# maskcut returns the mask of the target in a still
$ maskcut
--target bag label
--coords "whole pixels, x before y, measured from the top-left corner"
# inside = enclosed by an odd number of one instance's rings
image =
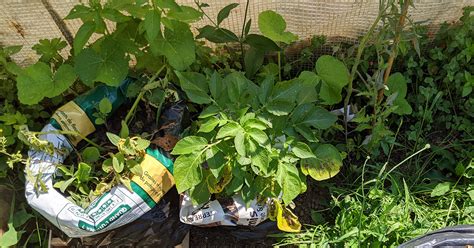
[[[87,115],[74,101],[71,101],[59,108],[52,116],[58,123],[64,131],[71,131],[76,132],[84,136],[87,136],[95,131],[95,127]],[[72,135],[67,135],[70,141],[74,146],[78,144],[82,139],[81,137]]]
[[[146,154],[143,161],[140,164],[144,173],[140,176],[136,175],[132,177],[132,182],[134,182],[144,190],[153,200],[156,204],[175,184],[173,177],[169,171],[157,160],[150,155]],[[140,195],[139,192],[135,192],[143,198],[144,196]],[[148,200],[142,199],[146,202]]]

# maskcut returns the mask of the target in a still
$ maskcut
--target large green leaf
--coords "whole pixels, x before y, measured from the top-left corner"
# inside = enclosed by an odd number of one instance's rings
[[[81,26],[77,32],[73,43],[74,55],[77,56],[82,49],[86,44],[94,32],[95,28],[95,23],[91,21],[85,23]]]
[[[302,164],[302,168],[303,172],[310,175],[314,179],[319,181],[328,179],[333,177],[338,174],[342,165],[342,158],[338,150],[333,146],[329,144],[322,144],[315,149],[315,154],[316,158],[305,159]]]
[[[295,125],[301,125],[310,126],[321,129],[326,129],[330,127],[337,121],[337,117],[336,115],[321,107],[318,107],[310,106],[310,108],[302,111],[306,111],[302,114],[301,118],[297,118],[293,116],[295,121],[294,122]]]
[[[179,156],[176,160],[174,164],[174,176],[178,193],[183,192],[191,188],[200,183],[202,179],[202,175],[201,164],[203,161],[201,153],[193,153]]]
[[[224,154],[216,147],[214,146],[206,150],[206,161],[209,168],[211,172],[211,174],[213,174],[215,178],[219,178],[219,174],[220,175],[223,168],[225,167],[226,163],[224,156]]]
[[[180,80],[181,87],[185,92],[188,97],[192,102],[200,104],[207,104],[211,102],[211,98],[208,94],[208,85],[207,80],[204,75],[194,72],[184,72],[174,71]]]
[[[192,7],[188,6],[180,6],[179,10],[178,8],[169,9],[171,10],[167,13],[167,17],[170,18],[183,22],[185,22],[189,23],[197,21],[202,17],[203,13]]]
[[[392,103],[388,103],[398,107],[393,112],[401,115],[410,114],[412,113],[412,109],[408,102],[407,102],[405,98],[407,93],[407,83],[404,77],[401,73],[398,72],[391,75],[390,76],[387,83],[388,89],[384,91],[384,96],[391,96],[391,95],[395,96]]]
[[[302,185],[297,168],[293,164],[280,163],[278,169],[277,176],[277,180],[282,190],[282,194],[281,196],[283,201],[286,205],[290,204],[293,200],[297,196],[301,193],[302,189]]]
[[[335,104],[341,101],[342,97],[341,92],[344,86],[348,84],[349,80],[349,73],[345,65],[340,61],[332,56],[324,55],[319,57],[316,63],[316,69],[318,76],[322,79],[320,93],[320,97],[326,105]]]
[[[211,195],[210,194],[208,186],[207,180],[203,180],[202,182],[190,189],[190,196],[194,204],[196,204],[196,205],[204,203],[208,201]]]
[[[48,86],[48,90],[44,92],[46,97],[47,97],[51,98],[59,95],[68,89],[75,81],[77,77],[72,66],[67,64],[62,64],[58,69],[55,74],[53,78],[52,84]]]
[[[75,58],[75,71],[81,80],[88,85],[92,85],[94,82],[99,81],[111,86],[119,86],[128,74],[128,61],[125,57],[124,53],[114,40],[110,39],[107,39],[102,42],[99,53],[91,48],[83,49]]]
[[[277,42],[282,42],[288,44],[298,39],[298,37],[294,34],[285,30],[286,28],[286,23],[283,17],[277,13],[271,10],[267,10],[260,13],[258,18],[258,22],[259,28],[263,35]]]
[[[250,34],[248,35],[247,35],[244,42],[254,48],[263,52],[272,51],[280,51],[281,49],[274,41],[264,36],[256,34]]]
[[[54,97],[62,93],[70,87],[74,83],[76,76],[71,66],[67,64],[61,65],[54,76],[49,66],[41,61],[26,68],[25,70],[21,71],[17,79],[18,98],[22,103],[31,105],[39,102],[45,97]]]
[[[300,89],[301,88],[296,99],[299,105],[300,104],[315,102],[318,98],[318,94],[316,90],[316,87],[319,82],[319,78],[314,72],[306,71],[302,71],[298,78],[299,80]]]
[[[217,139],[219,139],[230,136],[233,137],[235,137],[240,130],[242,129],[239,124],[232,122],[230,122],[220,128],[216,136]]]
[[[193,35],[188,24],[178,21],[173,20],[169,20],[169,22],[172,27],[172,30],[170,27],[166,27],[164,31],[164,36],[157,35],[159,36],[155,41],[150,43],[151,49],[154,54],[163,55],[168,59],[170,65],[174,68],[181,71],[189,67],[195,60],[195,44]]]
[[[161,32],[161,12],[158,11],[154,9],[149,9],[151,10],[148,10],[145,16],[144,23],[144,27],[147,35],[147,39],[150,41],[154,40]]]
[[[172,152],[173,155],[188,154],[196,152],[200,152],[202,150],[208,145],[208,141],[205,138],[196,136],[187,136],[177,142]]]
[[[232,73],[231,73],[225,77],[223,83],[227,86],[229,99],[233,102],[238,102],[245,91],[248,89],[249,81],[242,73],[238,72],[234,72]]]

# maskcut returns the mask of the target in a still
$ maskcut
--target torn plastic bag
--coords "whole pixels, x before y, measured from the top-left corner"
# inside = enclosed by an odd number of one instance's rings
[[[438,230],[427,234],[409,241],[400,245],[399,248],[410,248],[414,247],[419,248],[446,247],[469,247],[474,245],[474,225],[459,225],[457,226],[449,227]]]
[[[172,160],[157,149],[148,148],[144,159],[141,165],[145,176],[134,176],[131,180],[132,192],[122,185],[118,185],[95,200],[85,209],[68,200],[59,192],[53,188],[53,179],[55,175],[57,165],[61,164],[81,139],[95,131],[94,118],[93,114],[98,103],[105,97],[112,103],[112,112],[118,108],[125,100],[125,92],[132,79],[127,79],[117,88],[101,85],[61,107],[55,112],[50,123],[44,127],[39,138],[50,142],[54,147],[54,151],[50,153],[45,151],[31,150],[28,153],[30,164],[25,170],[26,176],[25,196],[30,206],[70,237],[85,237],[108,231],[132,222],[152,209],[169,189],[174,186],[174,179],[172,175]],[[78,132],[81,136],[66,136],[60,133],[59,130]],[[37,190],[38,180],[42,180],[42,185],[46,188],[46,192]]]
[[[180,213],[180,218],[183,223],[199,226],[255,226],[267,219],[268,215],[268,206],[271,200],[272,199],[266,199],[262,201],[258,201],[255,199],[250,202],[249,207],[246,207],[245,203],[241,196],[237,195],[230,198],[219,199],[210,201],[204,204],[194,206],[190,197],[185,193],[181,202]]]

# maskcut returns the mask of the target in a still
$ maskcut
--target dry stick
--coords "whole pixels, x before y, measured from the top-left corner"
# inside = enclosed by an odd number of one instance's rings
[[[355,61],[352,67],[347,90],[347,94],[344,101],[344,118],[345,132],[345,136],[346,144],[348,144],[348,129],[347,125],[348,107],[350,99],[353,89],[353,82],[359,63],[367,42],[372,34],[375,30],[382,17],[385,12],[386,9],[379,11],[378,15],[368,31],[363,37],[359,45]]]
[[[384,73],[384,79],[383,77],[384,86],[387,85],[388,79],[390,75],[391,71],[394,61],[397,56],[398,46],[399,44],[402,31],[405,24],[406,19],[408,12],[408,8],[411,2],[411,0],[405,0],[403,4],[402,9],[401,15],[399,18],[398,24],[396,28],[395,33],[394,42],[392,47],[392,51],[390,55],[389,59],[387,63],[387,68]],[[378,92],[377,103],[379,103],[382,101],[385,87],[382,87]],[[374,112],[376,111],[374,107]]]

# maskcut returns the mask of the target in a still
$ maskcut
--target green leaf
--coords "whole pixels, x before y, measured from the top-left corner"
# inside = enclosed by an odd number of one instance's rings
[[[219,139],[230,136],[233,137],[235,137],[239,131],[240,130],[242,129],[239,124],[233,122],[229,122],[220,128],[216,136],[217,139]]]
[[[298,39],[298,37],[291,32],[285,31],[286,27],[286,23],[283,17],[277,13],[271,10],[267,10],[260,13],[258,18],[258,22],[259,28],[263,35],[277,42],[282,42],[288,44]]]
[[[433,197],[443,196],[444,195],[450,191],[451,186],[451,182],[441,182],[443,183],[438,183],[434,189],[432,191],[430,196]]]
[[[12,223],[8,223],[8,231],[4,233],[3,234],[0,238],[0,247],[8,247],[13,246],[18,243],[19,239],[18,237],[18,233],[15,229]]]
[[[209,118],[207,117],[213,116],[219,113],[220,112],[218,107],[215,105],[211,105],[209,106],[203,110],[199,116],[200,119]]]
[[[199,39],[204,38],[214,43],[239,42],[239,39],[236,34],[229,30],[224,28],[218,28],[213,26],[207,25],[203,27],[198,29],[200,33],[196,37],[196,39]]]
[[[203,150],[208,144],[208,142],[205,138],[196,136],[187,136],[177,142],[171,154],[176,155],[185,154],[189,154],[195,152],[199,152]]]
[[[237,133],[234,139],[234,145],[236,150],[239,155],[244,156],[246,155],[245,150],[245,133],[243,129],[240,129]]]
[[[226,6],[220,10],[217,16],[217,25],[221,25],[219,24],[229,16],[231,10],[239,6],[239,4],[237,3],[233,3]]]
[[[143,169],[141,165],[137,162],[134,160],[127,160],[127,165],[129,169],[134,175],[141,176],[143,175]]]
[[[391,75],[390,76],[387,83],[388,89],[384,91],[384,96],[390,96],[394,95],[396,96],[392,103],[388,103],[391,104],[398,107],[393,112],[400,115],[410,114],[412,113],[412,109],[408,102],[407,102],[405,98],[407,93],[407,83],[404,77],[401,73],[398,72]]]
[[[57,96],[61,94],[65,91],[75,82],[76,78],[73,67],[67,64],[62,64],[58,69],[55,74],[53,78],[52,84],[49,87],[48,91],[45,92],[45,96],[49,98],[51,98]]]
[[[212,174],[213,174],[215,178],[219,178],[219,176],[222,170],[225,166],[226,165],[224,155],[217,147],[214,146],[207,150],[206,151],[206,161],[209,168]]]
[[[246,36],[244,43],[245,43],[256,49],[264,52],[273,51],[280,51],[281,49],[274,41],[264,36],[256,34],[250,34]]]
[[[324,103],[329,105],[339,103],[342,99],[341,92],[344,86],[349,83],[349,72],[346,67],[342,62],[335,58],[328,55],[324,55],[319,57],[316,63],[316,70],[319,76],[322,80],[321,82],[320,97],[324,102]]]
[[[99,103],[99,111],[104,114],[107,114],[111,112],[112,110],[112,104],[108,98],[102,98],[102,99]]]
[[[24,104],[32,105],[37,103],[44,98],[44,92],[50,90],[48,83],[51,83],[52,79],[52,74],[49,66],[42,62],[39,62],[28,67],[17,77],[17,81],[18,97],[20,101]]]
[[[89,40],[93,33],[94,33],[95,27],[95,23],[91,21],[87,22],[85,22],[79,29],[76,34],[74,38],[73,45],[74,52],[74,56],[77,56]]]
[[[249,81],[242,73],[238,72],[233,72],[231,73],[225,77],[223,83],[227,86],[229,99],[234,103],[239,101],[244,92],[248,89]]]
[[[282,101],[290,103],[293,103],[296,99],[297,96],[301,89],[300,84],[298,80],[291,80],[289,81],[279,82],[274,86],[271,97],[273,101]]]
[[[118,142],[119,143],[121,139],[118,135],[108,132],[106,132],[106,135],[111,143],[116,146],[118,146]]]
[[[163,55],[167,58],[170,65],[177,70],[183,71],[190,66],[195,60],[195,44],[193,35],[190,29],[188,24],[178,21],[170,20],[170,24],[172,25],[172,29],[166,27],[164,31],[164,37],[159,36],[155,41],[150,43],[151,49],[154,54]]]
[[[89,163],[93,163],[98,161],[100,158],[100,154],[99,150],[95,147],[86,147],[82,152],[82,158],[85,162]]]
[[[342,165],[342,158],[338,150],[333,146],[329,144],[325,144],[318,146],[314,153],[316,158],[305,159],[302,164],[302,169],[306,170],[311,177],[319,181],[328,179],[333,177],[338,174]]]
[[[180,86],[185,92],[188,97],[192,102],[200,104],[206,104],[211,103],[211,99],[208,93],[208,85],[207,80],[204,75],[194,72],[183,72],[175,71],[176,74],[180,81]]]
[[[190,196],[192,200],[195,205],[206,203],[210,198],[211,194],[210,194],[207,182],[207,180],[203,180],[202,182],[190,189]]]
[[[299,79],[301,80],[300,85],[301,88],[298,94],[297,99],[298,104],[310,103],[314,102],[318,100],[318,94],[316,90],[316,87],[319,82],[319,78],[314,72],[306,71],[302,71],[298,78]]]
[[[261,104],[265,104],[267,101],[273,90],[274,84],[274,78],[271,76],[267,77],[266,77],[261,84],[258,95],[258,98]]]
[[[81,162],[78,164],[78,168],[75,174],[75,176],[78,180],[79,182],[84,183],[88,182],[90,180],[91,166],[86,163]]]
[[[302,142],[296,142],[296,143],[292,148],[293,153],[298,157],[303,159],[308,158],[316,158],[316,157],[309,146],[306,144]]]
[[[173,8],[167,13],[167,17],[170,18],[174,19],[178,21],[189,23],[197,21],[202,18],[203,13],[196,9],[192,7],[188,6],[180,6],[180,9]]]
[[[124,167],[124,163],[123,162],[118,160],[116,156],[113,156],[112,158],[112,162],[113,168],[115,172],[120,173],[122,172]]]
[[[174,176],[178,193],[181,193],[193,187],[201,182],[202,178],[202,169],[201,171],[202,155],[194,153],[192,154],[188,154],[179,156],[176,160],[174,164]]]
[[[213,116],[203,122],[200,127],[198,131],[199,132],[207,133],[213,131],[218,124],[219,124],[220,120],[217,118]]]
[[[222,76],[221,78],[220,74],[216,71],[215,70],[208,82],[209,86],[209,89],[213,98],[216,99],[220,97],[222,93],[223,87]]]
[[[301,183],[298,171],[294,165],[290,164],[283,164],[283,163],[279,165],[277,179],[282,189],[282,193],[281,197],[286,206],[289,204],[301,193]]]
[[[14,213],[13,218],[13,225],[15,228],[19,228],[23,225],[30,219],[34,217],[33,215],[28,213],[25,209],[21,209],[21,210]]]
[[[312,106],[307,112],[307,113],[302,116],[301,115],[301,120],[297,120],[294,115],[295,120],[294,124],[297,125],[312,126],[319,129],[326,129],[332,126],[337,120],[337,116],[334,114],[321,107],[314,107]]]
[[[251,118],[253,119],[249,119],[243,123],[245,129],[254,128],[261,130],[263,130],[267,129],[267,125],[264,122],[257,119]]]
[[[267,105],[267,111],[272,114],[277,116],[281,116],[288,115],[292,110],[294,106],[294,104],[284,101],[273,101]]]
[[[61,181],[60,188],[60,190],[63,194],[65,191],[74,180],[75,182],[76,178],[74,177],[71,178],[65,181]]]
[[[150,41],[154,40],[161,32],[161,13],[154,9],[149,9],[151,10],[148,10],[145,16],[144,23],[144,27],[147,35],[147,39]]]
[[[78,18],[85,19],[90,19],[94,14],[93,10],[90,8],[86,6],[82,5],[77,5],[73,7],[69,13],[64,19],[74,19]]]
[[[121,138],[125,138],[129,136],[129,129],[127,124],[123,119],[121,122],[121,127],[119,135]]]
[[[161,8],[166,8],[171,9],[180,10],[181,8],[176,2],[175,0],[153,0],[154,4]]]
[[[250,137],[262,146],[268,145],[269,143],[269,139],[266,133],[263,131],[259,129],[255,128],[250,128],[246,130]]]
[[[120,50],[120,47],[115,44],[113,40],[103,40],[100,53],[98,53],[91,48],[84,49],[74,58],[75,65],[74,70],[82,81],[90,86],[96,81],[102,82],[110,86],[119,86],[128,74],[128,61],[125,57],[123,51]]]
[[[128,16],[124,15],[119,11],[115,9],[107,8],[106,8],[102,10],[101,15],[105,18],[109,20],[117,23],[126,22],[130,20],[131,18]]]
[[[255,173],[255,169],[257,169],[256,173],[257,175],[266,176],[264,177],[269,176],[270,172],[270,160],[271,162],[270,154],[267,150],[259,147],[256,147],[254,152],[250,152],[252,167]]]
[[[151,142],[148,140],[140,138],[139,137],[136,141],[137,145],[136,143],[135,149],[138,150],[144,150],[149,147]]]
[[[251,77],[259,70],[263,63],[264,59],[264,51],[256,49],[257,48],[251,47],[245,52],[245,55],[244,60],[246,75],[247,77]]]

